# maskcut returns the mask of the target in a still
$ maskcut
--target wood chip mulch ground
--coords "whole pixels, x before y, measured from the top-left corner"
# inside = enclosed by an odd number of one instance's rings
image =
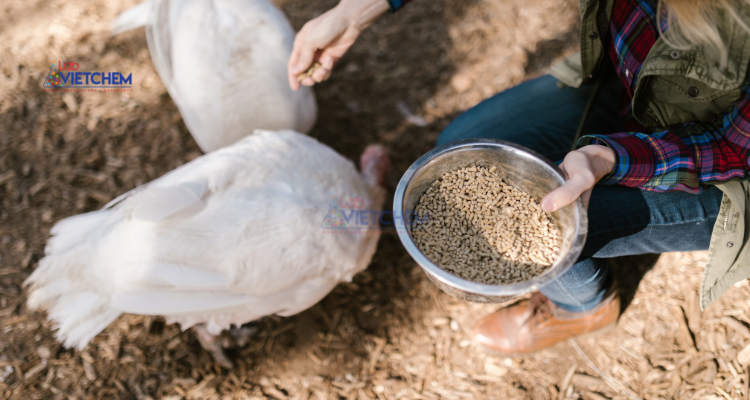
[[[237,368],[223,371],[200,347],[192,331],[185,332],[157,317],[123,315],[82,351],[62,349],[44,315],[27,311],[22,283],[41,257],[51,226],[62,218],[97,209],[120,194],[201,155],[152,65],[142,29],[111,38],[107,27],[117,14],[136,4],[138,0],[0,0],[0,399],[355,399],[359,400],[434,399],[747,399],[750,395],[750,286],[742,281],[704,312],[699,311],[697,293],[706,256],[704,252],[621,258],[614,261],[625,296],[625,311],[616,329],[602,335],[561,344],[533,356],[509,358],[484,353],[471,342],[470,326],[497,306],[465,303],[438,291],[411,260],[394,234],[385,234],[370,268],[336,289],[317,306],[290,318],[270,317],[257,321],[258,331],[247,347],[230,353]],[[316,88],[321,114],[312,135],[354,160],[369,143],[381,143],[389,149],[394,163],[387,180],[392,192],[405,168],[432,147],[441,129],[455,116],[488,96],[544,73],[553,62],[577,50],[577,6],[575,0],[417,0],[395,15],[388,15],[367,31],[335,69],[332,79]],[[46,93],[40,88],[50,61],[59,59],[74,60],[88,70],[133,71],[134,91],[126,93]],[[296,29],[334,5],[337,1],[279,1]]]

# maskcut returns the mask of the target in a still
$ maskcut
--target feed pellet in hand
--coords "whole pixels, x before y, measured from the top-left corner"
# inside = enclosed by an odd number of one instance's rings
[[[554,262],[560,250],[559,230],[537,202],[525,192],[512,187],[504,182],[496,172],[496,167],[487,168],[476,166],[471,166],[449,172],[433,182],[426,192],[422,195],[414,211],[420,218],[416,221],[425,221],[424,225],[417,225],[412,230],[412,236],[416,245],[430,260],[441,268],[464,279],[484,284],[507,284],[525,281],[541,274]]]
[[[318,68],[322,67],[322,64],[318,62],[314,62],[308,69],[298,74],[296,78],[300,82],[306,78],[311,77]]]

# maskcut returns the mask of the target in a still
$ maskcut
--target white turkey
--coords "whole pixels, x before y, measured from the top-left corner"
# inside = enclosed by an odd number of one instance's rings
[[[234,143],[255,129],[281,130],[290,129],[306,133],[312,128],[317,116],[317,107],[312,89],[307,86],[296,92],[289,87],[286,70],[294,39],[294,31],[281,10],[267,0],[147,0],[117,17],[111,30],[115,34],[145,25],[148,45],[152,59],[158,73],[179,110],[187,127],[202,150],[208,152]]]
[[[218,336],[223,330],[269,315],[289,316],[307,309],[327,295],[340,282],[349,280],[369,265],[379,238],[376,219],[356,225],[363,230],[333,234],[325,229],[337,226],[330,212],[348,215],[350,229],[353,210],[342,210],[337,204],[355,204],[363,215],[381,209],[385,198],[384,175],[388,167],[388,157],[382,146],[370,145],[360,158],[361,174],[353,163],[314,139],[292,131],[257,131],[237,143],[198,158],[118,198],[103,209],[61,220],[53,228],[45,256],[26,282],[30,290],[28,303],[31,309],[46,309],[57,329],[56,336],[67,347],[82,348],[122,313],[165,316],[168,323],[178,322],[184,330],[197,324],[198,338],[220,364],[230,368],[231,362],[224,356]]]

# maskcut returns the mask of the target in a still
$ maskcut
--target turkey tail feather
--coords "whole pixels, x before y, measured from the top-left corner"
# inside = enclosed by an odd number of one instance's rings
[[[124,32],[144,26],[148,23],[151,10],[156,0],[147,0],[122,13],[116,18],[111,27],[111,35],[114,36]]]
[[[83,349],[87,343],[116,319],[122,312],[110,308],[106,299],[102,298],[99,294],[91,292],[83,293],[71,293],[61,297],[49,310],[49,318],[54,321],[58,330],[55,335],[67,347],[75,347],[79,350]]]
[[[23,285],[29,287],[28,305],[30,309],[46,309],[49,313],[49,317],[59,329],[56,335],[68,347],[74,346],[81,350],[95,336],[119,316],[121,312],[110,308],[108,300],[96,293],[89,291],[81,291],[81,288],[73,283],[86,277],[92,246],[90,240],[96,235],[97,231],[109,218],[111,211],[98,211],[67,218],[57,223],[52,230],[53,236],[48,243],[45,256]]]
[[[95,211],[66,218],[58,222],[51,230],[52,238],[49,240],[45,250],[46,255],[56,257],[62,252],[75,248],[90,239],[89,234],[97,228],[103,225],[111,214],[111,211]]]

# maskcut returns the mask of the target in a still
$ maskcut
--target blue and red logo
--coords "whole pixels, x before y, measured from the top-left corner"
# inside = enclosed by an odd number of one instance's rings
[[[371,210],[365,209],[366,203],[364,199],[358,197],[345,199],[341,196],[333,196],[329,209],[321,225],[323,233],[365,233],[370,230],[393,231],[397,229],[395,221],[401,218],[401,214],[386,210]],[[429,215],[425,213],[422,217],[412,211],[406,213],[405,222],[413,229],[423,229],[429,225]]]
[[[60,60],[53,60],[49,72],[42,85],[43,89],[50,92],[61,91],[104,91],[119,92],[132,91],[132,72],[125,76],[119,72],[89,72],[79,71],[80,65],[75,62],[63,62]]]

